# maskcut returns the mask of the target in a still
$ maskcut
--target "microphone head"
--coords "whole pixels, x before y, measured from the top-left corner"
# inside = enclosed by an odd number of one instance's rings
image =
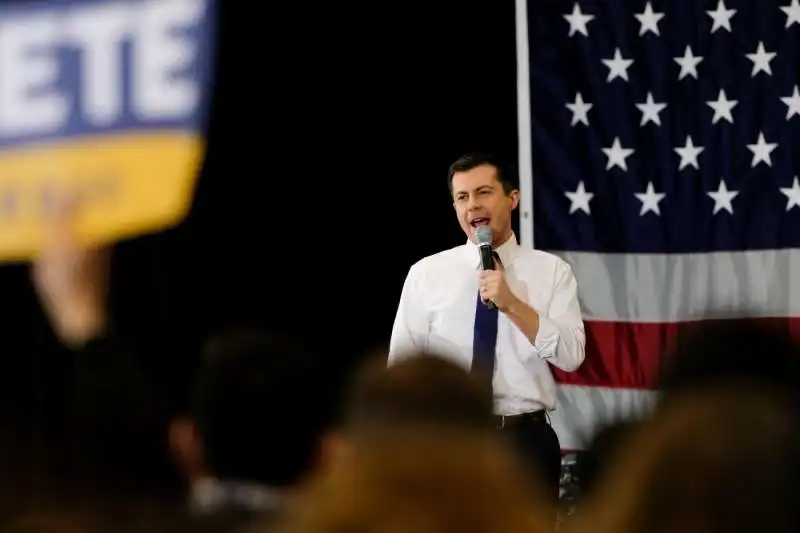
[[[493,233],[490,227],[485,225],[481,225],[476,229],[475,233],[476,239],[478,246],[491,246],[493,238]]]

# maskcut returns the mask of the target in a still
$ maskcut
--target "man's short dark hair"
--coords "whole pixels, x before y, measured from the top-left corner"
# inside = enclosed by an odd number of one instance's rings
[[[224,332],[210,341],[204,352],[193,395],[193,417],[202,439],[207,466],[218,478],[252,481],[278,487],[294,485],[316,461],[321,435],[331,421],[332,410],[327,407],[334,403],[326,391],[319,360],[291,339],[275,333],[265,333],[252,329],[241,328]]]
[[[471,152],[460,157],[450,165],[448,173],[448,187],[452,193],[452,180],[456,173],[467,172],[475,168],[485,165],[493,166],[496,170],[498,180],[501,184],[506,195],[507,195],[518,188],[512,179],[508,166],[501,157],[496,154],[485,152]]]
[[[354,431],[382,430],[426,426],[472,430],[493,429],[493,398],[491,384],[484,376],[471,374],[465,369],[435,354],[420,353],[395,363],[387,368],[385,358],[369,361],[356,375],[345,410],[345,426]]]

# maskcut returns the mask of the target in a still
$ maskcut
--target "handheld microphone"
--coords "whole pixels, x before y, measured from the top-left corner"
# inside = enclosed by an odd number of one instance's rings
[[[481,264],[482,270],[495,270],[495,264],[492,245],[493,235],[491,228],[487,226],[479,226],[476,231],[475,235],[480,254]],[[495,304],[489,300],[486,305],[493,309],[496,308]]]

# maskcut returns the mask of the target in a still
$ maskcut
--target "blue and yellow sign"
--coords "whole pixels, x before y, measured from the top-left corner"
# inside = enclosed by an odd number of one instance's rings
[[[82,203],[76,229],[83,243],[100,243],[168,226],[181,220],[189,209],[204,150],[202,131],[209,106],[214,36],[214,0],[65,0],[49,1],[7,2],[0,7],[0,260],[30,259],[39,249],[48,207],[57,195],[70,194]]]

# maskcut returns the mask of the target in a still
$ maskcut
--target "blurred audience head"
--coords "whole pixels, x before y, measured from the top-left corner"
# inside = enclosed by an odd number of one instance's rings
[[[494,433],[456,430],[438,431],[432,426],[413,428],[404,425],[389,438],[387,434],[360,444],[358,453],[351,454],[311,485],[305,498],[289,517],[283,531],[287,533],[336,533],[357,531],[375,533],[536,533],[553,529],[551,524],[542,524],[542,517],[552,515],[537,512],[537,498],[513,455]]]
[[[729,386],[687,392],[669,403],[619,448],[605,471],[606,475],[580,511],[574,526],[576,531],[591,531],[599,533],[682,533],[688,531],[707,533],[727,533],[763,531],[773,533],[800,532],[800,507],[796,506],[796,495],[800,489],[800,428],[793,406],[784,395],[763,387]]]
[[[678,334],[674,348],[665,355],[659,383],[662,399],[666,401],[683,392],[727,384],[764,386],[792,396],[800,394],[800,351],[786,320],[764,321],[738,319],[705,322]]]
[[[253,329],[241,328],[224,332],[210,341],[202,355],[201,365],[194,387],[190,417],[173,423],[171,439],[180,463],[191,477],[198,478],[207,475],[220,479],[260,483],[275,488],[290,487],[301,481],[316,464],[324,434],[331,422],[334,402],[330,397],[318,360],[293,340],[275,333],[264,333]]]
[[[511,532],[534,533],[547,530],[540,521],[551,513],[536,513],[537,491],[493,425],[492,393],[488,381],[433,353],[418,353],[387,367],[385,357],[369,361],[357,372],[344,407],[343,432],[346,452],[317,476],[287,524],[287,531],[295,533],[358,531],[385,533]]]
[[[483,431],[493,429],[493,400],[491,386],[488,382],[436,354],[420,353],[399,361],[387,368],[385,358],[369,360],[358,372],[349,391],[344,408],[344,430],[351,436],[401,430],[413,427]]]
[[[575,472],[579,480],[581,492],[584,496],[593,493],[612,462],[611,460],[622,446],[626,446],[626,440],[637,428],[640,421],[632,420],[618,420],[607,424],[599,428],[590,440],[584,450],[577,458]]]

